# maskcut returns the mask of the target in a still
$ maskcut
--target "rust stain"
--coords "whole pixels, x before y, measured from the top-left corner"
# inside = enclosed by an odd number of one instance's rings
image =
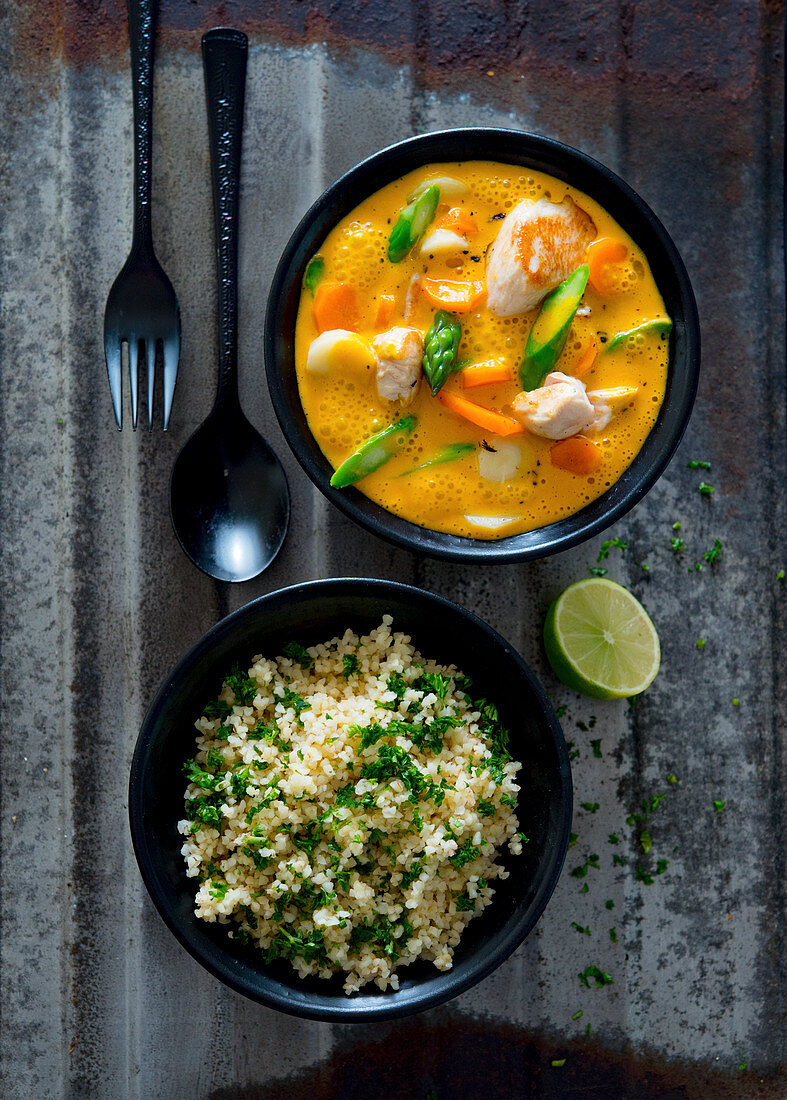
[[[560,1100],[567,1098],[619,1097],[632,1100],[782,1100],[787,1089],[787,1070],[761,1074],[755,1068],[725,1072],[706,1065],[662,1063],[611,1050],[584,1037],[560,1044],[523,1030],[442,1012],[439,1019],[424,1017],[404,1023],[342,1028],[345,1038],[327,1061],[287,1079],[213,1091],[209,1100],[363,1100],[384,1094],[394,1100],[476,1100],[480,1097],[515,1097],[519,1100]]]
[[[229,24],[245,30],[252,39],[266,39],[297,47],[321,41],[346,55],[348,45],[371,50],[397,64],[410,63],[424,85],[466,88],[468,75],[486,89],[502,80],[532,79],[534,74],[564,74],[592,82],[600,77],[649,86],[655,96],[669,88],[687,97],[714,91],[736,100],[748,94],[756,77],[757,42],[760,34],[756,4],[740,5],[675,2],[652,6],[627,2],[619,10],[586,0],[576,5],[564,0],[540,7],[495,0],[464,0],[459,9],[453,0],[434,0],[429,4],[395,0],[314,0],[308,3],[274,0],[261,12],[257,0],[183,0],[162,5],[159,20],[159,49],[198,51],[201,34],[212,25]],[[76,67],[96,64],[115,68],[124,63],[128,44],[126,6],[121,0],[61,0],[60,5],[42,5],[36,0],[19,0],[15,22],[15,70],[32,84],[61,60]],[[767,0],[764,13],[770,21],[784,12],[784,0]]]

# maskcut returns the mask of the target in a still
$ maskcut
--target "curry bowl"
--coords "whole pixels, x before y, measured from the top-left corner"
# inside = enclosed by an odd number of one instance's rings
[[[437,132],[409,138],[369,157],[330,186],[301,220],[285,248],[271,286],[265,324],[265,357],[268,382],[274,408],[288,443],[311,480],[343,512],[374,533],[406,549],[455,561],[518,562],[564,550],[589,538],[616,521],[645,495],[662,473],[678,445],[689,418],[699,380],[700,338],[696,306],[687,272],[671,238],[650,208],[622,179],[585,154],[553,140],[523,132],[501,129],[472,128]],[[657,418],[629,466],[607,490],[576,511],[534,529],[495,539],[476,538],[432,529],[388,510],[356,487],[334,488],[330,484],[334,469],[315,439],[304,411],[296,371],[296,324],[307,267],[333,229],[363,201],[408,173],[430,165],[488,160],[549,175],[586,195],[610,215],[646,258],[649,273],[672,321],[664,397]]]
[[[538,680],[509,643],[469,611],[441,597],[402,584],[368,579],[334,579],[304,583],[257,598],[222,620],[198,641],[166,678],[144,719],[133,756],[129,793],[130,832],[142,877],[161,916],[184,948],[215,977],[251,999],[286,1012],[314,1019],[351,1021],[399,1017],[437,1005],[473,986],[503,962],[532,930],[552,894],[566,854],[572,815],[572,789],[568,752],[558,720]],[[203,922],[194,915],[196,879],[187,877],[177,822],[183,815],[185,783],[182,765],[194,752],[195,722],[233,664],[259,652],[271,655],[293,638],[308,646],[352,629],[367,634],[386,614],[393,616],[393,629],[409,634],[419,651],[456,666],[473,678],[474,685],[496,703],[511,736],[510,750],[522,764],[517,810],[519,826],[530,839],[520,855],[499,854],[509,877],[497,881],[493,901],[466,925],[450,970],[441,971],[422,959],[398,970],[400,988],[381,991],[372,985],[346,995],[340,976],[302,978],[282,959],[266,965],[261,949],[227,937],[227,925]]]

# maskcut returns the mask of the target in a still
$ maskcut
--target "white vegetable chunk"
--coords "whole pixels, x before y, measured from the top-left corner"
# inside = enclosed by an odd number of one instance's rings
[[[415,396],[422,372],[423,346],[423,335],[418,329],[405,327],[396,327],[378,335],[372,342],[377,362],[377,387],[379,396],[388,401],[400,401],[404,404],[410,403]]]
[[[602,431],[609,423],[614,413],[619,411],[638,391],[638,387],[616,387],[607,389],[590,392],[587,395],[595,411],[595,418],[589,430],[593,431]]]
[[[577,379],[558,372],[551,372],[546,378],[542,386],[534,390],[521,392],[512,403],[514,414],[533,434],[555,440],[564,439],[590,428],[596,417],[596,410],[588,397],[584,383]]]
[[[311,344],[307,353],[306,370],[312,373],[326,375],[334,369],[348,368],[353,369],[364,368],[372,364],[375,359],[371,346],[354,332],[342,329],[333,329],[321,333]]]
[[[465,238],[451,230],[440,228],[435,228],[423,238],[420,248],[421,254],[426,256],[438,254],[449,254],[468,249],[468,243]]]
[[[522,516],[516,515],[490,516],[466,514],[464,517],[467,522],[481,529],[488,530],[497,530],[520,520]]]
[[[516,474],[521,464],[522,458],[522,453],[520,445],[513,441],[494,437],[488,441],[489,445],[494,450],[488,450],[482,446],[479,450],[477,456],[478,468],[480,476],[487,481],[495,483],[503,483],[512,479]]]
[[[590,217],[567,196],[559,205],[546,199],[521,201],[508,215],[487,255],[487,304],[491,312],[502,317],[515,315],[532,309],[582,263],[586,247],[595,238],[596,230]]]
[[[443,176],[439,176],[433,178],[427,179],[418,184],[408,197],[408,201],[411,201],[425,191],[428,187],[435,186],[439,186],[441,198],[451,198],[463,196],[468,190],[467,185],[463,182],[451,177]]]

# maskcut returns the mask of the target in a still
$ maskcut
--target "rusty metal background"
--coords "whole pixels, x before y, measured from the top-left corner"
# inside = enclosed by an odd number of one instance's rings
[[[785,580],[785,411],[783,163],[784,12],[781,0],[580,0],[420,0],[275,2],[163,0],[156,71],[154,227],[158,250],[181,298],[184,348],[171,432],[118,435],[113,427],[101,347],[101,319],[108,286],[126,255],[131,216],[131,109],[124,4],[119,0],[9,0],[0,45],[0,237],[1,628],[2,1092],[3,1097],[329,1098],[344,1097],[785,1097]],[[591,703],[568,694],[547,674],[538,639],[544,609],[563,585],[588,573],[601,540],[546,562],[501,569],[438,565],[389,548],[330,510],[295,466],[269,409],[260,356],[264,302],[275,260],[297,219],[326,183],[363,156],[409,133],[465,123],[500,124],[542,132],[584,148],[627,178],[653,206],[676,239],[694,279],[703,322],[704,369],[697,409],[677,459],[646,501],[612,531],[630,544],[606,563],[650,608],[663,639],[663,669],[655,685],[636,705]],[[485,983],[443,1008],[402,1023],[353,1028],[291,1020],[241,999],[212,980],[176,945],[153,910],[137,874],[126,827],[127,768],[141,714],[170,665],[219,615],[260,593],[296,580],[346,573],[405,579],[458,599],[503,631],[543,675],[575,744],[576,842],[551,905],[530,940]],[[251,35],[242,208],[242,395],[249,414],[286,460],[295,516],[285,550],[268,575],[235,589],[211,583],[185,561],[169,528],[166,490],[172,460],[212,401],[215,344],[211,215],[199,36],[215,22],[238,25]],[[668,791],[650,826],[654,851],[646,858],[625,820],[644,796]],[[611,986],[585,989],[576,975],[591,963],[611,974]],[[637,880],[636,863],[670,860],[651,886]],[[717,537],[724,546],[716,563],[692,569]],[[601,865],[582,878],[569,874],[595,852]],[[683,553],[671,551],[672,523],[682,522]],[[689,459],[709,460],[712,471],[686,469]],[[710,498],[696,491],[701,476],[716,487]]]

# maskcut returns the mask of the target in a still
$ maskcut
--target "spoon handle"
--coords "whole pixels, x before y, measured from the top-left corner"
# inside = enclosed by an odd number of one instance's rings
[[[201,38],[206,91],[216,241],[219,302],[218,338],[219,344],[219,374],[215,410],[238,404],[237,361],[238,311],[237,289],[239,201],[242,132],[248,41],[246,35],[236,29],[214,28]]]

